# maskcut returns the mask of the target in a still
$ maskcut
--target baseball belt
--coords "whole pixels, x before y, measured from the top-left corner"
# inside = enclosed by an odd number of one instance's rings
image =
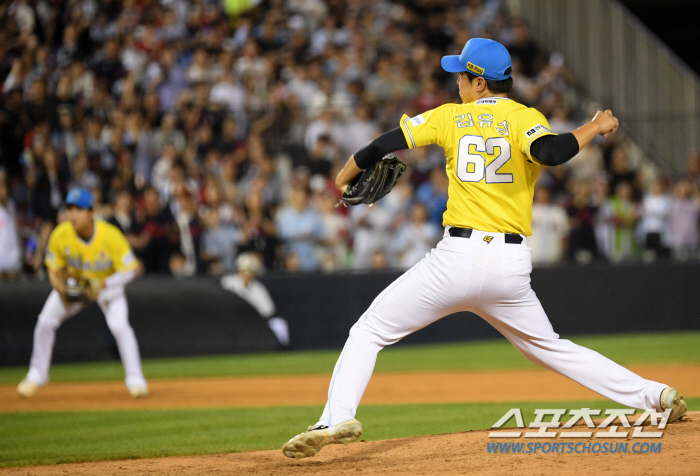
[[[454,226],[449,229],[450,236],[455,237],[470,238],[472,234],[473,229],[467,228],[459,228]],[[522,236],[518,234],[506,233],[504,239],[505,243],[512,244],[521,244],[523,240]]]

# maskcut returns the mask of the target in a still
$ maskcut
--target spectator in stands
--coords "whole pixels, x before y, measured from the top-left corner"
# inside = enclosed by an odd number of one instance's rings
[[[329,107],[325,107],[320,113],[317,119],[311,122],[307,127],[304,141],[308,154],[312,155],[314,150],[316,150],[317,144],[321,137],[324,137],[328,140],[333,140],[341,138],[344,134],[340,125],[337,121],[335,115],[335,111]]]
[[[173,48],[166,48],[157,59],[153,59],[147,67],[148,75],[151,82],[151,87],[155,87],[157,92],[159,103],[162,109],[166,111],[172,109],[176,104],[179,94],[188,86],[185,69],[182,63],[178,61],[177,54]]]
[[[49,124],[51,128],[56,124],[56,118],[57,105],[54,98],[48,94],[46,80],[42,79],[37,79],[33,83],[29,92],[28,99],[24,104],[24,108],[32,125],[36,125],[45,121]]]
[[[586,264],[598,257],[598,250],[595,231],[595,219],[599,208],[592,202],[592,192],[590,182],[582,181],[573,182],[572,198],[564,205],[569,219],[569,227],[571,231],[569,235],[567,255],[570,260],[580,264]]]
[[[299,258],[297,254],[293,252],[287,251],[283,256],[283,269],[288,272],[294,273],[295,272],[301,271],[301,267]]]
[[[550,129],[557,134],[563,134],[576,129],[577,125],[570,120],[570,115],[566,108],[560,105],[553,108],[551,117],[547,119],[550,124]]]
[[[448,192],[448,180],[446,175],[441,168],[434,168],[430,174],[430,180],[424,183],[417,189],[416,194],[417,199],[426,207],[429,221],[438,226],[442,226],[442,217],[447,208]]]
[[[209,98],[211,102],[223,105],[228,112],[240,118],[245,119],[245,112],[244,108],[245,102],[245,95],[243,87],[236,83],[233,71],[227,70],[222,73],[221,78],[211,89]]]
[[[158,191],[163,201],[167,201],[171,197],[173,185],[171,172],[179,158],[179,154],[176,146],[174,142],[165,142],[163,149],[163,154],[156,162],[153,167],[151,174],[151,183]]]
[[[590,143],[579,152],[574,158],[565,164],[565,167],[568,167],[570,171],[569,178],[578,181],[592,181],[601,175],[603,169],[602,162],[602,155],[599,147],[595,143]]]
[[[323,226],[323,242],[321,262],[321,267],[325,270],[341,269],[347,267],[348,255],[348,241],[350,234],[350,226],[349,221],[346,215],[341,214],[336,206],[338,202],[338,197],[332,192],[327,190],[322,192],[319,198],[318,208]]]
[[[617,190],[617,185],[622,182],[627,182],[632,188],[632,195],[634,199],[638,199],[641,195],[641,191],[638,186],[640,182],[638,173],[630,167],[627,152],[623,145],[618,145],[612,148],[610,158],[610,175],[609,184],[611,193],[615,194]]]
[[[409,269],[425,257],[441,238],[442,233],[442,229],[433,223],[427,221],[427,211],[425,206],[420,203],[416,203],[412,207],[409,220],[398,227],[396,234],[395,244],[398,266],[405,269]]]
[[[317,252],[319,243],[323,238],[323,224],[317,211],[308,205],[308,191],[304,188],[297,186],[292,189],[290,196],[289,204],[279,211],[276,218],[277,231],[289,250],[297,256],[300,270],[313,270],[319,267]]]
[[[82,188],[87,190],[91,190],[100,186],[100,180],[99,176],[89,169],[89,162],[87,156],[81,153],[73,159],[70,169],[70,176],[68,189],[77,188]]]
[[[230,117],[226,117],[222,122],[221,133],[217,138],[215,146],[222,155],[222,156],[236,153],[244,147],[245,143],[238,139],[237,125],[236,120]]]
[[[370,108],[366,105],[359,105],[356,109],[352,118],[347,121],[343,127],[344,132],[340,139],[339,145],[341,149],[343,157],[348,157],[364,145],[379,135],[380,131],[375,123],[372,119],[372,114]],[[431,109],[426,107],[424,110]]]
[[[92,104],[95,87],[95,80],[94,75],[86,66],[83,62],[75,58],[70,67],[70,74],[71,94],[78,105],[88,106]]]
[[[60,166],[58,154],[54,149],[47,147],[43,151],[41,162],[37,168],[35,181],[32,188],[33,202],[33,209],[37,216],[44,220],[55,224],[58,211],[62,204],[67,191],[67,182],[69,174],[67,170]]]
[[[387,203],[383,201],[379,201],[372,206],[362,205],[351,207],[350,212],[350,219],[353,225],[354,232],[352,265],[354,269],[367,269],[371,267],[375,252],[381,250],[383,261],[388,262],[387,252],[392,240],[392,229],[394,222],[394,216]]]
[[[175,246],[177,255],[182,258],[175,261],[171,260],[170,265],[170,269],[171,273],[177,276],[192,276],[204,270],[203,267],[201,249],[201,244],[202,226],[198,216],[196,206],[189,190],[183,185],[178,185],[174,191],[175,207],[174,219],[177,230]]]
[[[108,39],[104,44],[101,50],[95,55],[92,68],[97,78],[105,81],[109,90],[113,92],[118,89],[119,85],[115,88],[115,83],[120,83],[125,75],[126,71],[121,61],[118,40],[114,39]]]
[[[225,202],[223,194],[217,182],[213,179],[207,179],[204,188],[204,204],[199,210],[199,215],[204,228],[202,236],[202,255],[207,273],[218,274],[234,271],[234,262],[237,252],[237,246],[241,239],[241,232],[237,222],[239,211],[233,208],[230,204]]]
[[[156,129],[152,132],[151,137],[152,146],[159,154],[163,154],[166,144],[174,146],[177,152],[181,153],[185,150],[187,143],[186,137],[181,130],[177,129],[177,118],[175,114],[171,113],[167,113],[162,116],[159,128]]]
[[[0,151],[0,167],[4,167],[5,171],[8,176],[20,176],[22,171],[22,167],[20,163],[22,152],[25,147],[25,133],[27,133],[26,114],[23,109],[22,100],[22,91],[18,88],[16,88],[4,94],[4,100],[0,102],[0,145]]]
[[[532,261],[534,265],[555,263],[560,261],[564,258],[569,232],[569,221],[565,209],[561,206],[552,202],[551,192],[546,187],[536,186],[532,214],[532,236],[528,237],[528,245],[532,250]]]
[[[389,261],[386,253],[383,248],[378,248],[373,251],[371,256],[369,268],[374,270],[378,270],[385,269],[389,266]]]
[[[54,131],[51,138],[51,146],[60,153],[64,154],[70,164],[76,156],[80,153],[80,149],[74,128],[73,114],[71,106],[60,106],[58,110],[58,126]],[[67,84],[70,86],[70,82]]]
[[[685,261],[698,258],[699,237],[698,230],[698,222],[700,215],[700,192],[694,188],[688,179],[680,179],[674,188],[669,224],[669,242],[674,259],[681,261]]]
[[[244,217],[242,239],[240,246],[241,251],[257,252],[262,258],[264,266],[268,269],[272,269],[275,264],[278,239],[277,227],[273,218],[271,207],[265,204],[261,192],[256,193],[250,193],[246,195],[243,207]]]
[[[134,208],[133,197],[131,193],[128,189],[122,189],[117,192],[114,202],[113,212],[112,216],[107,219],[108,222],[119,228],[122,233],[126,236],[130,244],[137,231],[137,225],[134,213]]]
[[[143,202],[144,206],[139,218],[137,226],[140,231],[137,244],[132,244],[135,254],[143,261],[146,272],[165,273],[170,272],[169,262],[178,240],[178,230],[170,206],[161,208],[159,192],[154,188],[146,188],[143,193]]]
[[[237,228],[221,226],[219,211],[218,209],[209,209],[202,218],[202,222],[204,226],[204,230],[202,234],[202,256],[207,273],[212,274],[219,274],[232,271],[236,254],[237,245],[240,241],[240,233]]]
[[[615,192],[613,196],[609,198],[600,211],[601,217],[611,225],[609,229],[611,234],[609,241],[610,245],[608,252],[608,257],[611,261],[616,262],[631,259],[635,253],[635,226],[639,217],[639,212],[637,204],[633,200],[633,187],[628,181],[621,181],[616,184]]]
[[[309,159],[303,163],[303,167],[306,167],[310,176],[320,175],[326,178],[330,177],[331,168],[333,167],[333,163],[338,161],[339,155],[336,145],[332,141],[328,134],[323,134],[317,138],[315,147],[309,154]]]
[[[0,251],[0,280],[8,279],[13,280],[17,279],[22,263],[21,245],[18,238],[14,206],[13,202],[9,199],[6,178],[6,173],[0,168]]]
[[[525,22],[521,19],[515,19],[512,24],[513,38],[512,42],[508,47],[509,52],[513,58],[518,60],[522,67],[522,73],[528,77],[535,77],[543,65],[542,55],[539,48],[531,38]]]
[[[641,217],[643,229],[645,251],[643,256],[644,260],[650,262],[660,258],[667,258],[669,253],[668,244],[668,238],[669,222],[672,206],[672,199],[664,190],[665,184],[663,179],[657,179],[652,184],[649,192],[644,196],[641,208]]]

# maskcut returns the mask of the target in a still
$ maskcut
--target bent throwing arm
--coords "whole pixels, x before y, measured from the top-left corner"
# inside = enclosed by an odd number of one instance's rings
[[[531,149],[531,155],[535,157],[539,163],[549,166],[554,166],[564,164],[571,159],[592,140],[598,134],[607,137],[608,133],[614,133],[617,129],[619,125],[618,119],[612,115],[612,111],[606,109],[605,113],[599,110],[591,122],[584,125],[569,133],[554,135],[548,135],[538,138],[532,144]]]

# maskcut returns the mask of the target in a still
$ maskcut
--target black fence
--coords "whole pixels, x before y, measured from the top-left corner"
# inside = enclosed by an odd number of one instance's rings
[[[138,280],[127,287],[127,297],[129,304],[129,318],[137,337],[142,357],[157,357],[271,351],[278,348],[277,341],[264,320],[248,303],[219,287],[219,279],[207,278],[184,280],[169,278],[148,278]],[[0,365],[27,365],[31,354],[33,330],[38,315],[51,288],[47,283],[0,284]],[[116,344],[97,305],[92,303],[60,327],[57,333],[53,362],[116,359],[118,355]]]
[[[638,332],[700,329],[700,264],[660,264],[656,265],[593,265],[586,267],[565,266],[535,269],[532,274],[532,285],[555,329],[561,335]],[[268,287],[279,308],[280,314],[289,320],[292,333],[292,342],[296,348],[340,348],[344,344],[350,328],[380,292],[401,273],[379,273],[316,275],[299,276],[292,278],[285,276],[268,276],[262,279]],[[446,317],[405,338],[401,343],[409,344],[471,340],[497,337],[501,335],[484,321],[471,313],[458,313]]]
[[[636,265],[540,268],[533,271],[532,278],[533,286],[557,332],[564,335],[700,329],[700,264],[661,264],[650,266]],[[253,308],[236,296],[220,288],[218,278],[198,278],[183,280],[168,278],[143,278],[127,287],[131,322],[136,332],[143,357],[157,357],[271,351],[280,347],[264,321]],[[262,278],[277,304],[278,314],[288,319],[293,349],[341,348],[350,328],[381,290],[399,276],[398,272],[270,275]],[[27,365],[31,351],[33,327],[50,289],[46,283],[0,284],[0,365]],[[98,307],[93,304],[61,326],[57,335],[54,361],[104,360],[118,357],[116,347]],[[404,339],[403,344],[473,340],[498,337],[498,333],[478,317],[468,313],[459,313],[447,317]]]

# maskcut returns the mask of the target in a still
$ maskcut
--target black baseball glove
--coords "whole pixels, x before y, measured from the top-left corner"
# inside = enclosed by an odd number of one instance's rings
[[[350,181],[346,190],[341,197],[340,202],[345,205],[371,204],[377,201],[389,193],[393,188],[401,176],[406,170],[408,165],[394,155],[389,155],[358,175]]]

